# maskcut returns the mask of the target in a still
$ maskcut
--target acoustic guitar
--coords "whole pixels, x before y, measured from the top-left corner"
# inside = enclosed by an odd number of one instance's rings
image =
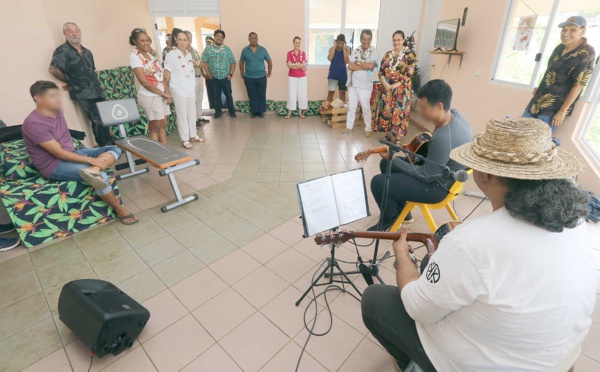
[[[423,157],[427,156],[427,142],[431,141],[432,135],[430,132],[419,132],[409,143],[401,145],[403,148],[413,153],[415,153]],[[384,153],[388,151],[387,147],[383,147],[379,148],[371,149],[358,153],[355,157],[356,162],[362,162],[367,160],[370,155],[378,153]],[[415,164],[419,164],[419,162],[415,162],[415,157],[411,155],[407,154],[407,160],[411,163]]]
[[[314,239],[317,245],[325,245],[333,243],[340,244],[356,238],[376,239],[387,240],[397,240],[401,237],[401,232],[385,232],[363,231],[349,231],[345,230],[337,232],[323,233],[316,235]],[[442,238],[463,222],[460,221],[450,221],[440,226],[433,234],[427,233],[407,233],[407,241],[412,242],[418,242],[422,244],[426,247],[429,254],[432,254],[437,249]]]

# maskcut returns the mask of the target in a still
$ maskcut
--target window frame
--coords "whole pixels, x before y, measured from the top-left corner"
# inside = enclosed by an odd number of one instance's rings
[[[309,18],[310,10],[310,0],[305,0],[305,25],[304,40],[306,40],[305,46],[307,56],[307,60],[310,60],[310,54],[309,56],[310,47],[309,42],[310,44],[310,16]],[[347,4],[348,0],[342,0],[342,9],[341,22],[340,27],[341,33],[345,35],[347,30],[346,25],[346,16]],[[377,0],[379,3],[379,15],[377,21],[377,30],[379,30],[381,14],[381,6],[382,0]],[[313,67],[329,67],[329,63],[316,63],[310,65]]]
[[[597,62],[589,82],[588,85],[591,89],[587,89],[585,93],[585,97],[581,97],[589,106],[584,118],[583,124],[577,135],[577,140],[594,161],[596,167],[600,167],[600,155],[588,142],[585,137],[586,134],[593,122],[598,110],[600,110],[600,58],[597,57]]]
[[[546,56],[544,55],[550,34],[551,30],[551,27],[547,27],[544,32],[544,33],[538,54],[540,54],[540,60],[536,63],[528,84],[514,82],[498,79],[496,77],[500,64],[502,56],[502,52],[507,41],[506,36],[509,31],[510,26],[512,22],[512,16],[518,4],[521,0],[510,0],[505,16],[499,43],[494,60],[494,64],[491,78],[492,82],[504,85],[533,89],[537,86],[535,80]],[[554,22],[560,1],[563,0],[552,0],[553,4],[549,15],[548,24],[551,26]]]

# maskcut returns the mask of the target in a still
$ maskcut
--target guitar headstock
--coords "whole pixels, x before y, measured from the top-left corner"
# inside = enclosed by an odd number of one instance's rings
[[[351,239],[352,239],[353,235],[351,231],[341,231],[339,232],[321,233],[316,235],[314,239],[317,245],[327,245],[333,243],[338,244],[346,242]]]
[[[359,163],[361,162],[365,162],[372,153],[371,150],[367,150],[365,151],[359,152],[355,157],[355,161]]]

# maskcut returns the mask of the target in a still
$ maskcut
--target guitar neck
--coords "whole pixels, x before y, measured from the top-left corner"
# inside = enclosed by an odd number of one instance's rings
[[[355,231],[353,233],[354,237],[359,238],[375,239],[386,240],[398,240],[402,234],[399,232],[385,232],[363,231]],[[425,245],[429,253],[433,253],[435,249],[431,234],[417,233],[407,233],[407,241],[415,242],[419,242]]]

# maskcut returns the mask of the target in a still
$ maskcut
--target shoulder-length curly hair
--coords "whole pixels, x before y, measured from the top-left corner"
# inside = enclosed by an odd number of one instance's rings
[[[590,200],[589,195],[573,179],[531,180],[524,180],[505,178],[504,180],[509,189],[505,197],[505,207],[511,216],[547,230],[554,232],[562,232],[565,228],[570,229],[575,227],[585,219],[589,212],[587,205]]]

